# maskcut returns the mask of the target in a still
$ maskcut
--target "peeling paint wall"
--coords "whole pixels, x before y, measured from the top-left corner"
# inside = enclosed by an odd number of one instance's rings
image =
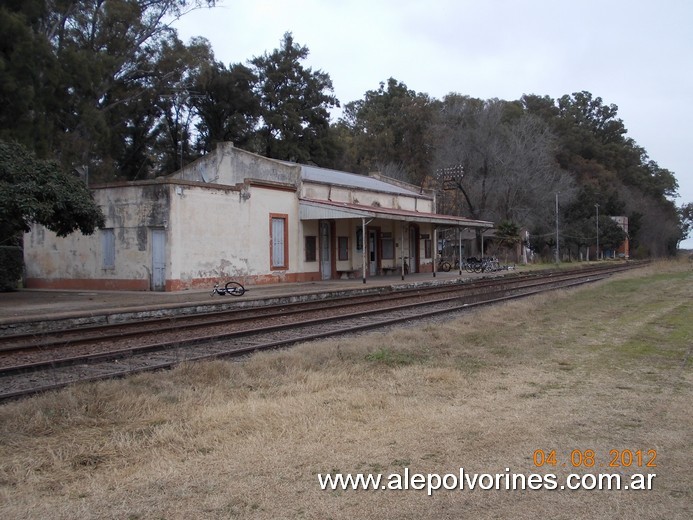
[[[26,235],[24,252],[27,284],[32,287],[124,288],[138,290],[148,290],[151,282],[151,251],[150,230],[154,228],[166,228],[170,209],[170,185],[154,182],[138,186],[130,185],[93,190],[94,199],[101,207],[106,218],[104,230],[97,230],[91,236],[76,232],[63,238],[36,224]],[[115,240],[113,266],[105,259],[104,234],[112,230]]]
[[[260,179],[289,184],[298,185],[300,178],[300,166],[259,156],[234,147],[232,143],[220,143],[213,152],[193,162],[174,174],[169,178],[191,181],[228,185],[232,186],[243,184],[246,179]]]
[[[427,198],[420,198],[407,195],[376,192],[353,188],[348,188],[304,181],[301,189],[302,197],[310,199],[324,200],[369,206],[375,205],[380,207],[428,213],[433,212],[433,201]]]
[[[104,248],[101,229],[89,237],[76,232],[62,239],[40,226],[35,226],[25,239],[25,260],[27,267],[27,279],[31,287],[125,288],[135,290],[149,290],[152,284],[153,256],[151,234],[154,229],[165,231],[166,255],[165,275],[167,291],[209,286],[216,281],[235,279],[248,284],[298,279],[304,268],[303,236],[298,217],[298,201],[294,192],[284,189],[250,186],[241,189],[207,186],[197,183],[160,183],[99,189],[94,191],[95,199],[102,207],[106,216],[106,229],[113,229],[115,237],[115,260],[112,268],[104,268]],[[273,212],[287,215],[289,249],[288,268],[274,271],[270,270],[270,216]]]
[[[405,257],[409,256],[409,243],[410,239],[407,226],[404,233],[402,233],[402,222],[388,219],[374,219],[368,225],[368,229],[379,229],[380,239],[378,253],[381,268],[391,269],[401,266],[402,250]],[[335,245],[336,271],[360,271],[362,267],[362,250],[357,248],[358,244],[357,236],[361,229],[361,219],[345,219],[335,221]],[[418,265],[421,271],[427,272],[432,270],[432,257],[425,258],[425,240],[431,240],[432,249],[433,226],[429,224],[420,224],[418,246],[419,254]],[[348,260],[339,260],[338,254],[339,248],[338,237],[348,237]],[[382,241],[384,237],[392,240],[392,258],[385,258]]]
[[[298,273],[302,268],[302,260],[298,246],[298,203],[294,192],[251,186],[243,190],[236,191],[195,186],[191,187],[176,187],[171,206],[171,221],[168,229],[171,243],[170,260],[170,277],[175,283],[177,288],[193,287],[230,279],[248,283],[263,280],[268,276],[283,277],[290,273]],[[270,213],[287,214],[290,246],[289,268],[281,273],[270,272]]]
[[[301,166],[264,158],[224,144],[214,152],[192,163],[173,175],[156,180],[106,185],[92,188],[95,200],[102,208],[106,219],[105,229],[88,236],[76,232],[62,239],[40,226],[34,226],[25,238],[26,280],[28,287],[94,289],[151,290],[162,272],[165,290],[210,287],[215,282],[233,279],[250,284],[320,280],[319,254],[316,261],[306,261],[305,236],[319,236],[319,221],[299,221],[299,188],[303,197],[426,212],[432,212],[433,202],[428,198],[301,181]],[[356,248],[360,219],[332,222],[334,267],[338,271],[361,267],[362,252]],[[270,260],[271,242],[271,214],[286,216],[288,255],[285,268],[273,269]],[[390,220],[375,221],[371,225],[391,234],[400,247],[407,247],[408,237],[400,241],[398,224]],[[349,260],[338,260],[338,236],[349,237]],[[161,262],[155,261],[158,244],[162,245]],[[420,233],[432,233],[432,227],[423,225]]]

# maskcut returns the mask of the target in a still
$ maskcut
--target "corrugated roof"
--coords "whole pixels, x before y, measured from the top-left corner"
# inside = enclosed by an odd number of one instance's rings
[[[325,183],[334,185],[338,185],[382,192],[412,196],[421,197],[420,193],[400,187],[396,185],[368,176],[305,165],[300,165],[302,178],[304,181]]]
[[[314,220],[328,218],[381,218],[385,219],[438,224],[439,225],[458,226],[474,228],[493,228],[493,223],[486,221],[475,220],[457,216],[421,212],[356,204],[300,198],[300,218],[306,220]]]

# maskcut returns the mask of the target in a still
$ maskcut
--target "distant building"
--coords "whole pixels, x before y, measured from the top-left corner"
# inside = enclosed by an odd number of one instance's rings
[[[77,232],[63,239],[37,224],[25,237],[26,286],[33,288],[148,290],[172,291],[211,286],[215,281],[234,279],[246,284],[310,281],[350,277],[364,277],[402,272],[405,263],[409,272],[433,272],[438,231],[453,228],[471,237],[477,229],[492,229],[492,223],[436,213],[434,192],[377,175],[365,176],[269,159],[236,148],[226,142],[211,153],[167,177],[144,181],[112,183],[91,187],[95,199],[106,215],[106,226],[89,237]]]
[[[619,247],[616,251],[611,251],[613,257],[618,256],[618,257],[629,258],[629,249],[628,226],[628,218],[625,216],[612,216],[611,219],[615,221],[620,228],[626,233],[626,237],[623,243]]]

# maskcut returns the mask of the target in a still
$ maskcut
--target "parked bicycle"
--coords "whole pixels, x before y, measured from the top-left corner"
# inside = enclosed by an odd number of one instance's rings
[[[463,266],[466,272],[471,273],[477,272],[481,272],[481,261],[475,257],[468,257],[465,261]]]
[[[460,268],[460,263],[459,259],[455,259],[454,262],[446,260],[440,259],[438,265],[437,270],[440,272],[448,272],[453,269],[458,271]]]
[[[225,284],[222,288],[219,283],[215,283],[211,294],[213,297],[216,293],[221,296],[227,295],[238,296],[242,296],[246,291],[243,285],[238,282],[230,281]]]
[[[475,257],[470,257],[465,261],[464,267],[467,272],[472,273],[495,272],[503,269],[496,257],[489,257],[478,259]]]
[[[448,272],[450,271],[452,267],[451,263],[445,260],[441,259],[438,264],[438,271],[441,272]]]

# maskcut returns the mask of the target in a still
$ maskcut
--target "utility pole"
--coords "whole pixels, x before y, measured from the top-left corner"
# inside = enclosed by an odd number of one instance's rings
[[[556,258],[555,260],[558,265],[559,262],[559,257],[560,259],[559,252],[559,212],[558,191],[555,196],[556,204]]]
[[[596,212],[596,230],[597,234],[596,241],[596,254],[597,262],[600,258],[599,251],[599,203],[595,204]]]

